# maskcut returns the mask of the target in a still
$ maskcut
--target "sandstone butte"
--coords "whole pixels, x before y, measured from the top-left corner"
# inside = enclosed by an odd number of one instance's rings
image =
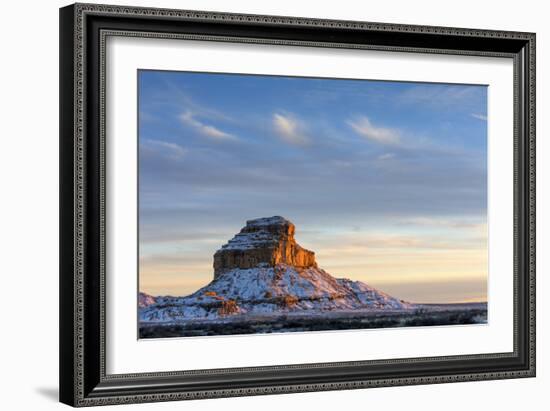
[[[280,216],[248,220],[245,227],[214,254],[214,280],[226,272],[233,269],[247,269],[255,267],[275,267],[280,263],[299,268],[317,267],[314,252],[301,247],[294,239],[295,227],[293,223]]]

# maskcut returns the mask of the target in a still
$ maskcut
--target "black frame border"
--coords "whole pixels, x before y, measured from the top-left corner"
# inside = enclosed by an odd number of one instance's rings
[[[76,4],[60,9],[60,401],[73,406],[84,406],[344,389],[527,377],[535,377],[535,33],[529,33],[344,21],[86,4]],[[109,375],[105,374],[105,300],[104,296],[105,172],[105,106],[105,39],[113,35],[125,36],[345,48],[448,54],[458,54],[512,58],[514,62],[514,352],[475,355],[239,368],[211,370]]]

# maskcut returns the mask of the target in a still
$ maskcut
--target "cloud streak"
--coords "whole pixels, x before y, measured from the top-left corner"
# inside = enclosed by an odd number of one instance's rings
[[[183,148],[181,145],[160,140],[153,140],[149,139],[144,142],[146,146],[153,150],[161,152],[161,154],[173,159],[178,159],[182,157],[187,153],[187,149]]]
[[[304,127],[294,116],[277,113],[274,113],[272,119],[273,126],[275,131],[280,138],[287,143],[298,146],[304,146],[309,144],[310,140],[304,132]]]
[[[487,121],[487,116],[482,114],[474,113],[471,114],[472,117],[482,121]]]
[[[391,160],[391,159],[395,158],[395,154],[393,153],[385,153],[378,156],[377,159],[381,161]]]
[[[443,84],[431,84],[420,84],[407,89],[398,96],[397,101],[404,104],[411,105],[417,105],[421,104],[432,108],[441,109],[454,109],[468,107],[476,105],[484,100],[483,86],[478,86]]]
[[[398,223],[405,225],[436,227],[461,228],[470,229],[474,229],[482,231],[487,229],[486,222],[481,223],[477,220],[465,219],[447,219],[428,217],[423,216],[421,217],[413,217],[404,219]]]
[[[360,116],[353,120],[348,120],[347,123],[357,134],[366,139],[380,144],[391,145],[397,145],[401,143],[401,140],[399,131],[395,129],[375,126],[367,116]]]
[[[179,115],[179,118],[182,123],[193,128],[202,135],[213,139],[220,140],[235,140],[236,137],[228,133],[221,130],[215,126],[204,123],[196,118],[196,115],[192,111],[188,110]]]

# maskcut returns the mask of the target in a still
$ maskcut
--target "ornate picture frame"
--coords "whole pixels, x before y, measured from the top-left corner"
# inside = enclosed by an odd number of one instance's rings
[[[85,406],[331,390],[528,377],[535,377],[535,34],[531,33],[269,16],[84,4],[74,4],[60,10],[60,280],[60,401],[73,406]],[[475,56],[510,59],[513,63],[513,142],[513,187],[514,193],[513,240],[513,351],[444,356],[344,361],[229,368],[190,369],[139,373],[109,374],[106,367],[107,310],[106,295],[106,261],[109,257],[105,241],[108,228],[106,210],[106,138],[106,93],[109,87],[106,66],[106,42],[109,37],[124,37],[227,42],[237,44],[259,44],[458,56]]]

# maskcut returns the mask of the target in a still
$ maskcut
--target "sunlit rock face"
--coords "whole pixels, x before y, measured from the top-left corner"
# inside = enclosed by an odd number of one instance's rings
[[[280,264],[284,264],[298,268],[304,268],[317,267],[314,252],[301,247],[294,239],[295,227],[293,223],[280,216],[256,219],[247,221],[246,226],[214,254],[214,280],[226,272],[235,269],[248,269],[256,267],[274,267]]]

